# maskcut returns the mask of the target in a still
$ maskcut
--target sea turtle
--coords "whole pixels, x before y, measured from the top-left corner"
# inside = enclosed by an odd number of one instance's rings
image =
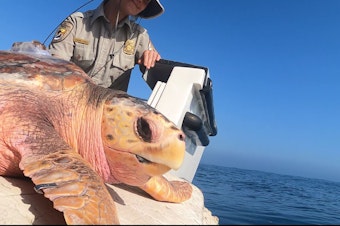
[[[156,200],[170,202],[183,202],[191,197],[192,188],[190,183],[183,181],[169,181],[162,175],[171,169],[178,169],[183,161],[185,149],[185,134],[163,115],[140,99],[121,91],[96,86],[87,75],[73,63],[46,55],[26,54],[10,51],[0,51],[0,176],[27,176],[35,183],[35,189],[53,202],[54,208],[64,213],[66,224],[119,224],[119,220],[114,202],[104,183],[116,184],[121,183],[141,188]]]

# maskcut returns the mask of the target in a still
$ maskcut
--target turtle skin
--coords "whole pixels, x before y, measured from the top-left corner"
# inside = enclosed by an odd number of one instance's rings
[[[178,169],[182,163],[185,151],[185,134],[163,115],[140,99],[121,91],[104,88],[94,84],[82,70],[73,63],[52,57],[33,54],[26,54],[0,50],[0,176],[30,177],[35,185],[35,189],[53,202],[54,208],[63,212],[66,224],[119,224],[119,219],[114,202],[104,183],[115,184],[122,183],[140,188],[156,200],[168,202],[183,202],[191,197],[192,188],[190,183],[183,181],[169,181],[162,175],[171,169]]]

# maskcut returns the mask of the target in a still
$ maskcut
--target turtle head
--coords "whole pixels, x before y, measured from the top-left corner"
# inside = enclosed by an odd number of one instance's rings
[[[106,101],[103,111],[102,126],[102,138],[106,157],[110,166],[112,176],[121,182],[132,185],[139,185],[143,184],[152,176],[161,175],[172,169],[178,169],[181,165],[183,161],[185,152],[185,136],[182,130],[178,129],[175,124],[170,121],[162,114],[139,99],[130,96],[126,94],[119,94]]]

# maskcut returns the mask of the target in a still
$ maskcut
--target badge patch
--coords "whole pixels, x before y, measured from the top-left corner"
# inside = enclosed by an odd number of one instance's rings
[[[65,39],[71,31],[73,28],[73,27],[72,23],[66,21],[62,23],[58,29],[58,30],[55,35],[52,41],[53,42],[59,42]]]
[[[125,54],[132,55],[134,54],[135,46],[135,40],[127,40],[124,45],[124,49],[123,50]]]

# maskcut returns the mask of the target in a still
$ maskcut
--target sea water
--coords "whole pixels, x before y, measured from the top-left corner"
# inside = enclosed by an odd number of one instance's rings
[[[240,225],[249,224],[273,225],[316,224],[320,225],[331,224],[340,224],[340,183],[336,182],[270,173],[252,170],[248,170],[204,164],[200,163],[192,184],[200,188],[203,193],[205,201],[205,206],[211,211],[213,215],[219,217],[219,225],[228,224],[236,224]]]

